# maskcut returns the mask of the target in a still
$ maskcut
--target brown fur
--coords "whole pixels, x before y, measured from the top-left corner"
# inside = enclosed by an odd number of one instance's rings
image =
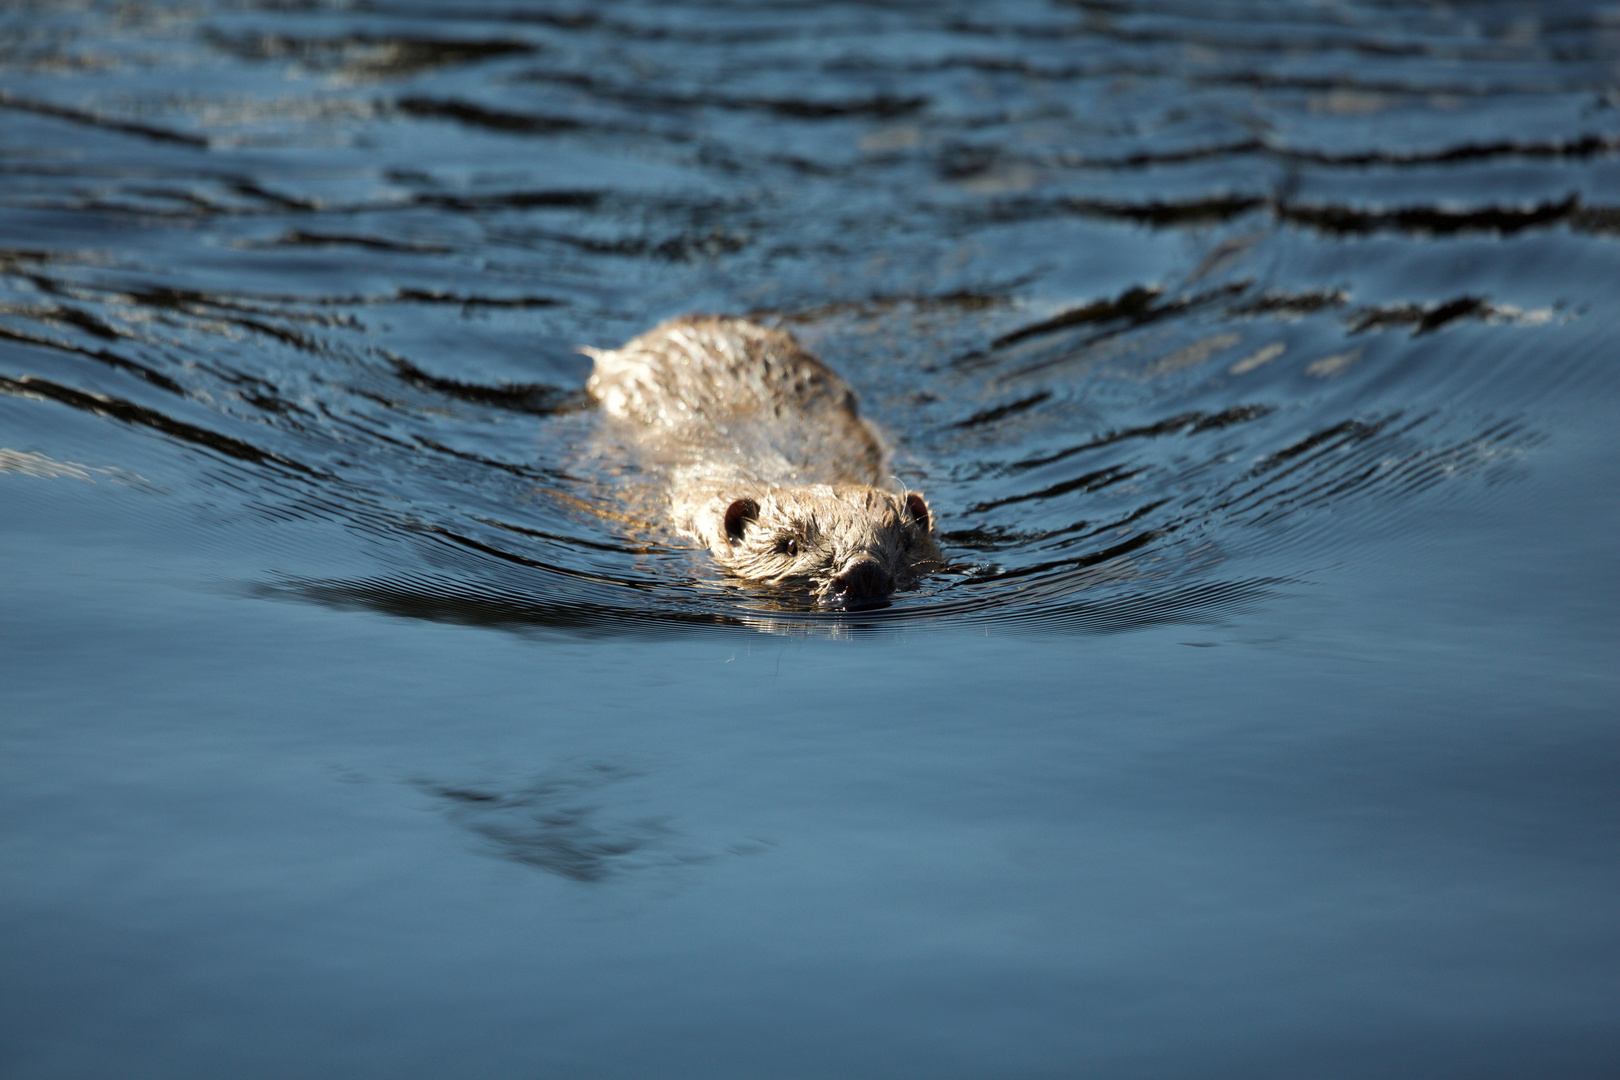
[[[596,362],[586,389],[629,432],[640,451],[670,475],[669,507],[674,526],[708,546],[720,564],[737,576],[773,585],[808,588],[822,602],[873,603],[943,563],[933,539],[935,522],[921,494],[876,488],[884,469],[884,448],[869,424],[859,416],[853,390],[787,333],[729,317],[689,317],[666,322],[615,350],[585,350]]]

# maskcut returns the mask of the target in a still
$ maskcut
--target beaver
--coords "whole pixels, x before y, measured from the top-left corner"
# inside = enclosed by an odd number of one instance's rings
[[[735,317],[689,316],[667,321],[614,350],[581,349],[595,361],[586,391],[620,427],[643,456],[668,476],[671,524],[708,547],[720,565],[736,576],[774,586],[809,590],[818,603],[852,608],[882,605],[893,590],[913,585],[920,575],[943,564],[934,540],[935,519],[921,493],[878,488],[885,471],[885,448],[870,424],[860,416],[853,389],[787,332]]]

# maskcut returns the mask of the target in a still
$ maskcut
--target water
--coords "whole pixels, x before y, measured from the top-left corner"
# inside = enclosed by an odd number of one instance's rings
[[[1620,1060],[1615,571],[1620,239],[1620,9],[1595,4],[1061,4],[13,5],[0,19],[0,674],[1,1057],[7,1076],[1514,1076],[1611,1076]],[[895,474],[929,496],[952,567],[880,612],[817,612],[725,579],[679,536],[608,516],[634,478],[600,452],[577,345],[613,346],[673,314],[745,312],[789,328],[845,375],[895,447]]]

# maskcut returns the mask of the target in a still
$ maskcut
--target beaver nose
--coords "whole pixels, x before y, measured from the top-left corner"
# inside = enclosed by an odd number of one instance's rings
[[[832,593],[846,604],[865,604],[884,599],[893,590],[893,581],[888,572],[874,560],[863,559],[854,563],[832,580],[831,587]]]

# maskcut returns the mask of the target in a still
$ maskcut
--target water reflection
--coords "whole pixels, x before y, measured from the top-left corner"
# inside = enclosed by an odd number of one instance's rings
[[[617,872],[664,863],[702,861],[708,857],[678,850],[678,835],[663,819],[618,819],[595,800],[612,796],[606,789],[638,775],[633,770],[598,762],[572,774],[544,777],[515,786],[488,783],[458,786],[417,780],[417,787],[435,799],[448,820],[480,837],[500,857],[581,882],[598,882]]]

